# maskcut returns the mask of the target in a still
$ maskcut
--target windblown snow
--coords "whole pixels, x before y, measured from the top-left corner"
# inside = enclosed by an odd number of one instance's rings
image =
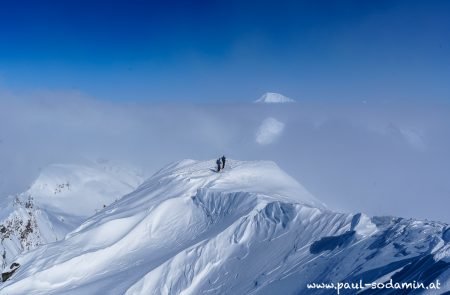
[[[261,97],[253,102],[257,103],[290,103],[295,102],[295,100],[278,93],[268,92],[264,94]]]
[[[0,294],[302,294],[309,293],[305,284],[313,282],[334,282],[363,280],[370,283],[377,280],[386,281],[392,278],[399,281],[418,280],[426,281],[441,280],[441,293],[450,289],[450,230],[447,224],[390,217],[369,217],[363,214],[344,214],[331,211],[273,162],[248,162],[229,160],[223,172],[215,173],[215,160],[207,161],[184,160],[165,167],[133,191],[95,214],[61,240],[41,246],[18,256],[13,261],[21,266],[0,288]],[[81,205],[76,209],[84,212],[85,208]],[[321,294],[316,290],[310,293]]]

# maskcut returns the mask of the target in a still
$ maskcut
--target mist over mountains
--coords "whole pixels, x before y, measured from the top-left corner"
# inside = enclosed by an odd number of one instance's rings
[[[327,103],[302,100],[289,104],[253,104],[251,97],[248,104],[156,104],[107,102],[85,97],[76,93],[62,93],[29,98],[4,94],[0,100],[0,191],[2,196],[25,191],[42,168],[53,163],[82,163],[105,159],[126,163],[144,169],[147,176],[174,159],[215,157],[221,154],[248,160],[268,159],[276,161],[282,168],[299,180],[316,196],[333,208],[351,212],[360,210],[373,215],[394,215],[448,221],[448,214],[442,205],[448,198],[450,184],[447,180],[450,175],[450,138],[450,107],[445,104],[423,104],[411,102],[361,102]],[[273,119],[279,123],[277,128],[263,127]]]

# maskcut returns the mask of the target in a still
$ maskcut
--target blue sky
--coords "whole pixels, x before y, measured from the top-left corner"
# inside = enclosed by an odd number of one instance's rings
[[[279,92],[297,99],[320,100],[450,100],[450,1],[444,1],[223,1],[78,1],[1,1],[0,14],[0,87],[12,92],[31,93],[38,91],[77,91],[99,99],[119,101],[181,101],[185,102],[252,101],[267,91]]]

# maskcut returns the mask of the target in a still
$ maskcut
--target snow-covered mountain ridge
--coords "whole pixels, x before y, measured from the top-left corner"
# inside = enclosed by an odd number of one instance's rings
[[[295,100],[291,98],[285,96],[281,94],[272,92],[268,92],[264,94],[260,97],[260,98],[254,101],[254,103],[263,103],[267,104],[282,103],[291,103],[295,102]]]
[[[88,165],[80,165],[58,164],[51,165],[42,170],[37,178],[28,190],[14,197],[10,197],[3,201],[3,205],[0,211],[0,236],[1,240],[0,251],[2,255],[0,259],[2,267],[11,262],[14,257],[23,251],[31,250],[43,244],[60,240],[69,232],[73,230],[89,217],[93,215],[105,206],[110,204],[133,190],[142,182],[142,178],[137,172],[114,165],[95,163]]]
[[[448,224],[389,217],[369,217],[361,213],[347,214],[334,212],[327,208],[296,181],[271,162],[256,162],[228,161],[224,171],[218,174],[213,170],[214,161],[185,160],[165,167],[131,193],[101,210],[60,241],[42,246],[19,256],[14,262],[21,265],[10,279],[0,286],[0,294],[100,294],[106,292],[110,294],[300,294],[320,294],[319,290],[308,291],[305,284],[313,282],[334,282],[363,280],[367,282],[395,280],[421,280],[426,282],[438,279],[442,285],[441,293],[450,289],[450,230]]]

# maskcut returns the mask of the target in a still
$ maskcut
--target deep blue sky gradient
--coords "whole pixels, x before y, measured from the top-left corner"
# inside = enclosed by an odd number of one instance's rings
[[[450,100],[450,1],[386,1],[382,0],[372,1],[179,1],[80,1],[0,1],[0,87],[16,92],[30,93],[41,90],[78,91],[100,99],[126,101],[252,101],[266,91],[280,92],[297,99],[326,100]]]

